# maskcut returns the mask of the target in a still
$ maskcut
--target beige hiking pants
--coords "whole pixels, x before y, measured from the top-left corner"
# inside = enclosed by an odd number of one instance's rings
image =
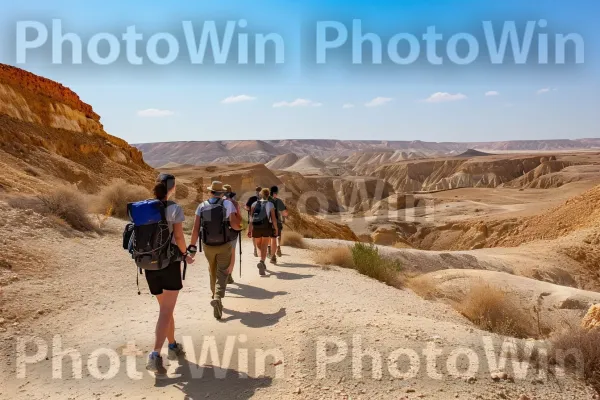
[[[204,246],[203,251],[208,261],[209,266],[210,284],[213,299],[219,299],[224,298],[228,279],[227,270],[231,262],[232,248],[231,242],[226,244],[221,246]]]

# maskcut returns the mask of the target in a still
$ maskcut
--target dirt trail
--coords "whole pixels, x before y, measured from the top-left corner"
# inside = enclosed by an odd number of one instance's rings
[[[159,380],[144,371],[146,356],[152,345],[157,306],[142,279],[142,296],[136,294],[134,267],[126,253],[119,248],[121,222],[110,220],[114,233],[98,238],[75,238],[52,242],[39,242],[39,254],[46,254],[53,246],[57,265],[45,281],[22,281],[4,288],[5,307],[18,304],[20,296],[35,299],[43,313],[34,319],[21,321],[15,327],[10,324],[0,339],[2,357],[0,398],[21,399],[286,399],[383,399],[516,398],[525,393],[547,399],[592,398],[582,384],[568,379],[559,382],[552,378],[534,384],[530,376],[523,380],[492,382],[485,358],[481,359],[479,371],[467,372],[460,370],[462,377],[450,375],[445,367],[448,354],[460,348],[470,349],[484,358],[482,337],[491,337],[498,346],[503,339],[478,330],[447,306],[423,300],[408,290],[397,290],[348,270],[319,268],[313,265],[310,251],[285,248],[280,264],[269,269],[268,277],[259,277],[249,241],[244,242],[242,278],[237,267],[234,275],[237,283],[229,286],[224,302],[225,314],[222,323],[214,320],[210,306],[206,260],[199,254],[198,262],[190,266],[176,311],[177,338],[187,346],[187,360],[170,362],[168,377]],[[27,365],[25,379],[15,377],[17,340],[29,335],[38,337],[48,343],[49,355],[37,363]],[[347,344],[347,358],[328,366],[324,379],[317,379],[317,342],[328,337],[338,342],[340,352]],[[70,357],[65,355],[62,371],[63,379],[53,379],[53,357],[58,360],[52,340],[58,334],[64,349],[73,349],[82,355],[82,379],[73,378]],[[212,338],[217,345],[220,358],[228,339],[235,342],[229,363],[200,359],[203,344]],[[396,349],[413,349],[419,357],[415,376],[399,376],[410,373],[407,356],[401,357],[396,370],[389,368],[388,358]],[[366,355],[361,365],[351,357],[361,349],[375,349],[382,357],[382,376],[371,374],[378,369]],[[265,372],[257,370],[257,350],[274,350],[274,357],[266,357]],[[88,368],[90,357],[97,349],[107,349],[119,356],[113,360],[104,354]],[[442,351],[437,362],[428,363],[423,353],[429,345]],[[115,375],[109,379],[99,379],[99,373],[108,374],[112,371]],[[330,345],[323,355],[333,356],[336,350]],[[244,367],[245,349],[248,353],[248,369]],[[464,359],[458,362],[459,369],[468,366]],[[240,378],[240,372],[248,372],[248,377]],[[362,343],[353,342],[353,337],[360,338]],[[30,356],[36,352],[28,346]]]

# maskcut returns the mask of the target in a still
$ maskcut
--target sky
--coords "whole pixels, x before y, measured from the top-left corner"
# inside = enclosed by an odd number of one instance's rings
[[[275,139],[418,140],[440,142],[494,141],[598,137],[600,74],[599,64],[600,37],[594,29],[600,16],[600,2],[588,0],[509,0],[499,1],[465,0],[399,0],[391,1],[275,0],[127,1],[23,0],[4,5],[0,21],[0,62],[16,66],[57,81],[73,89],[101,115],[106,131],[131,143],[208,140]],[[490,46],[497,45],[512,20],[521,43],[531,29],[531,50],[521,59],[508,49],[502,63],[490,55]],[[189,42],[199,43],[203,32],[214,24],[219,40],[223,41],[229,23],[232,34],[230,51],[221,55],[209,50],[200,64],[196,53],[190,56]],[[140,36],[132,58],[123,35],[133,27]],[[441,35],[432,58],[423,35],[430,29]],[[276,38],[264,47],[264,64],[254,54],[262,48],[257,37]],[[81,58],[72,50],[75,46],[60,39],[75,37],[81,44]],[[248,48],[248,63],[240,63],[240,49]],[[557,35],[575,39],[559,47]],[[563,61],[556,51],[558,47],[566,49]],[[541,63],[546,46],[548,57],[547,63]],[[487,20],[495,33],[483,29]],[[185,22],[194,34],[186,36]]]

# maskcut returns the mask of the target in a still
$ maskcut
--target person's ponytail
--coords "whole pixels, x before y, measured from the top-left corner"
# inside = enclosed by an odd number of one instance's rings
[[[166,184],[162,182],[158,182],[160,183],[156,183],[155,188],[154,186],[153,192],[157,200],[165,201],[167,197],[168,191]]]

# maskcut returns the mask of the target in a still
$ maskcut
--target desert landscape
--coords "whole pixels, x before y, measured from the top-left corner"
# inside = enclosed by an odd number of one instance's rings
[[[0,67],[0,201],[2,237],[0,241],[0,349],[0,398],[15,399],[482,399],[592,399],[600,396],[599,308],[600,299],[600,139],[449,143],[376,141],[304,140],[146,143],[132,145],[105,132],[99,116],[71,90],[55,82],[13,67]],[[135,266],[121,245],[126,203],[151,197],[150,190],[158,173],[172,173],[177,179],[176,201],[184,207],[186,236],[191,233],[194,211],[215,179],[232,185],[244,203],[257,187],[278,186],[290,213],[285,223],[283,255],[264,277],[258,276],[251,240],[243,239],[241,265],[234,270],[235,282],[227,288],[223,321],[212,318],[206,259],[191,265],[176,309],[177,331],[188,352],[185,360],[170,361],[168,376],[158,378],[144,371],[145,358],[152,345],[157,306],[145,286],[137,296]],[[21,376],[19,355],[23,350],[31,358]],[[219,353],[206,357],[205,346],[213,339]],[[560,354],[573,349],[581,358],[561,359]],[[511,356],[504,366],[496,361],[507,350]],[[231,340],[238,346],[226,353]]]

